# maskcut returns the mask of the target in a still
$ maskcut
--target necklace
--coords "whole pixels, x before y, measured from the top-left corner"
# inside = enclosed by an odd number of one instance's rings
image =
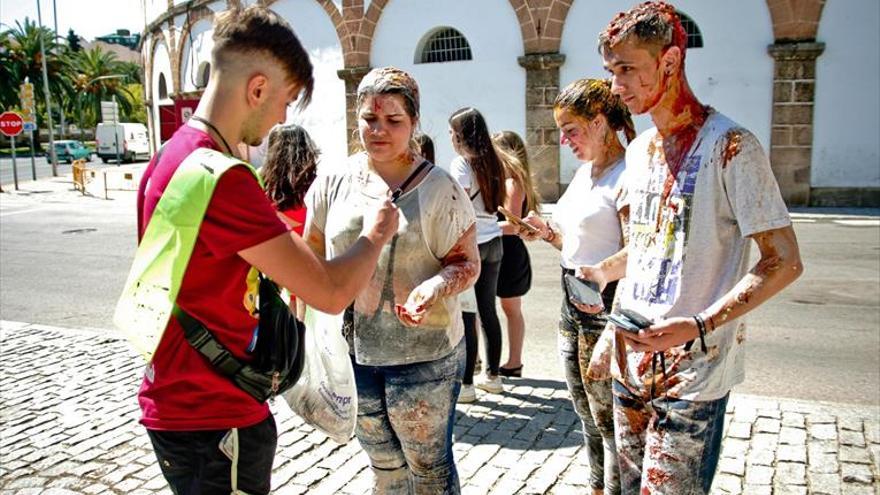
[[[227,142],[222,134],[211,122],[203,118],[193,114],[190,118],[205,125],[211,130],[218,136],[229,153],[229,154],[234,156],[234,152]]]

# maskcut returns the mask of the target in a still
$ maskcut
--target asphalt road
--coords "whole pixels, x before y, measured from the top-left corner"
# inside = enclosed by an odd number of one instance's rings
[[[758,395],[849,403],[880,405],[880,212],[873,211],[873,217],[861,220],[821,216],[815,219],[797,218],[795,224],[806,269],[804,276],[793,286],[751,315],[747,349],[747,380],[735,390]],[[0,194],[0,318],[70,327],[88,327],[112,330],[111,313],[126,277],[135,246],[133,194],[117,192],[110,201],[71,193],[69,184],[57,179],[26,184],[25,192]],[[556,357],[556,323],[560,301],[558,256],[545,243],[530,244],[534,270],[533,288],[523,302],[528,326],[524,360],[526,376],[563,379]]]
[[[34,171],[38,180],[52,177],[52,171],[51,166],[47,158],[42,156],[36,156],[32,167],[30,156],[17,156],[15,163],[20,187],[21,186],[28,183],[33,182]],[[13,162],[11,158],[2,158],[0,161],[0,185],[5,190],[14,190],[14,177]],[[115,160],[105,165],[95,154],[90,162],[88,162],[89,167],[97,169],[116,166]],[[71,165],[59,161],[57,167],[57,171],[60,176],[71,173]]]

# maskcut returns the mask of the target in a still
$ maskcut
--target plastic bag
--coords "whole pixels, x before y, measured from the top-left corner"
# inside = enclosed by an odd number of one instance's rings
[[[354,434],[357,416],[357,403],[356,386],[347,343],[342,334],[343,316],[326,314],[307,307],[304,320],[306,328],[304,343],[305,347],[305,361],[302,373],[294,386],[281,394],[291,409],[307,423],[325,434],[338,443],[343,444],[348,442]]]

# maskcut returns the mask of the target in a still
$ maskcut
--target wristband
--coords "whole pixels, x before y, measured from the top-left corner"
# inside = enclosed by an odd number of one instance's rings
[[[706,327],[704,319],[698,314],[693,316],[698,328],[700,342],[703,353],[708,353],[707,347],[705,343],[705,339]]]

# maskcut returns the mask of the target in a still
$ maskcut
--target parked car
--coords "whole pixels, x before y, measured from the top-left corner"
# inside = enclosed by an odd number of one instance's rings
[[[87,148],[81,141],[73,140],[60,140],[54,142],[56,157],[59,162],[65,162],[69,164],[75,160],[84,159],[87,161],[91,161],[93,153],[91,149]]]
[[[97,153],[104,163],[119,157],[121,161],[130,162],[136,159],[142,159],[146,160],[150,158],[150,150],[146,127],[139,123],[98,123],[96,132]]]

